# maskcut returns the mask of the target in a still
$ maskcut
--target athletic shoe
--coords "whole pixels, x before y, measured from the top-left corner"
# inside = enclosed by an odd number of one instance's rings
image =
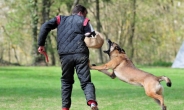
[[[91,106],[91,110],[99,110],[96,104],[95,103],[91,103],[91,104],[90,108]]]

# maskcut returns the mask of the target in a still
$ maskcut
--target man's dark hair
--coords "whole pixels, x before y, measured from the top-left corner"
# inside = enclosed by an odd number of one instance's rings
[[[76,14],[80,12],[85,13],[83,12],[87,11],[85,7],[81,5],[77,5],[73,8],[72,13],[72,14]]]

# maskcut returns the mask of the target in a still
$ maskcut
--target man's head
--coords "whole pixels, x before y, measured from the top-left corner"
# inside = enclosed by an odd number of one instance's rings
[[[73,10],[72,13],[73,14],[78,14],[78,15],[86,17],[87,13],[88,13],[86,8],[84,6],[80,5],[76,5]]]

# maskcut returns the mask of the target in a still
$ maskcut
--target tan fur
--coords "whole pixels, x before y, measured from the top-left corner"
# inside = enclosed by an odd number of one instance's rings
[[[163,76],[159,77],[155,76],[154,75],[147,72],[145,72],[135,67],[131,60],[129,59],[125,53],[126,52],[121,52],[118,50],[116,50],[116,46],[119,46],[115,43],[112,43],[111,47],[110,48],[110,61],[100,66],[90,66],[91,69],[98,70],[104,73],[112,78],[114,78],[116,77],[125,82],[131,84],[141,86],[145,89],[145,92],[147,96],[151,97],[156,100],[157,104],[158,102],[162,109],[162,110],[166,110],[166,106],[164,104],[164,99],[162,93],[162,87],[160,83],[160,81],[161,81],[165,80],[166,82],[171,84],[171,82],[169,78]],[[114,71],[110,72],[109,71],[107,71],[112,69]]]

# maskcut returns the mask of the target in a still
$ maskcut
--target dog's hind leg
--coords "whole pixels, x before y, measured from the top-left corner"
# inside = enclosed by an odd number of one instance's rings
[[[154,98],[158,103],[159,101],[159,103],[162,108],[162,110],[166,110],[166,106],[164,105],[164,101],[162,95],[160,95],[152,93],[150,94],[151,93],[146,94],[150,97]]]
[[[156,103],[160,105],[160,101],[158,99],[154,99]]]
[[[156,93],[160,95],[162,95],[162,88],[160,88]],[[159,100],[158,99],[154,99],[157,104],[161,105]]]
[[[153,91],[154,90],[145,90],[147,95],[150,97],[151,97],[155,100],[157,101],[155,102],[159,102],[160,106],[161,106],[162,110],[166,110],[166,106],[164,104],[164,99],[161,93]],[[160,92],[162,91],[160,90],[159,90]],[[161,88],[160,87],[160,89],[161,89]]]

